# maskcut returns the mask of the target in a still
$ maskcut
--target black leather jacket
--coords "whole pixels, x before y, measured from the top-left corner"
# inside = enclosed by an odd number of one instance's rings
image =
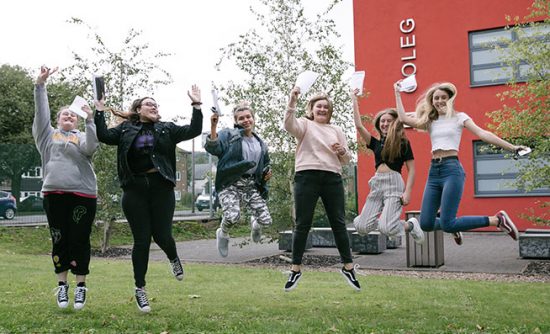
[[[175,156],[176,144],[182,141],[191,139],[200,135],[202,131],[202,126],[203,116],[201,110],[193,108],[193,113],[190,125],[179,126],[171,122],[156,122],[154,125],[154,145],[153,152],[151,156],[153,163],[163,177],[170,181],[175,185]],[[109,129],[107,127],[103,111],[97,111],[94,118],[97,130],[97,136],[100,142],[110,145],[117,145],[117,165],[118,175],[120,183],[123,188],[131,182],[134,177],[128,163],[127,158],[129,150],[137,135],[142,127],[142,122],[137,122],[125,121],[117,126]]]

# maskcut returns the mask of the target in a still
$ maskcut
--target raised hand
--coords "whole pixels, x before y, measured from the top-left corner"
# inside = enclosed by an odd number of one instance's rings
[[[191,93],[190,91],[187,91],[187,93],[193,104],[201,104],[201,92],[198,86],[196,85],[192,85]]]
[[[296,108],[298,97],[300,93],[300,88],[296,86],[296,87],[293,88],[290,93],[290,99],[289,97],[288,107],[293,109]]]
[[[51,69],[43,65],[40,69],[40,72],[36,80],[37,85],[38,84],[42,84],[45,83],[50,75],[54,73],[58,70],[58,67]]]

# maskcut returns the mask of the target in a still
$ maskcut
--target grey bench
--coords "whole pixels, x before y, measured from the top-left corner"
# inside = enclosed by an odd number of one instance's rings
[[[278,240],[279,250],[290,251],[292,251],[292,237],[293,231],[291,230],[287,230],[285,231],[279,232],[279,238]],[[304,249],[308,249],[312,248],[312,237],[310,233],[306,242],[306,248]]]
[[[352,247],[352,251],[364,254],[379,254],[385,251],[387,247],[386,242],[387,238],[378,231],[374,231],[365,236],[360,235],[356,232],[352,233],[351,243]]]
[[[550,259],[550,229],[527,229],[524,233],[519,235],[519,253],[520,257],[525,258],[535,258]]]

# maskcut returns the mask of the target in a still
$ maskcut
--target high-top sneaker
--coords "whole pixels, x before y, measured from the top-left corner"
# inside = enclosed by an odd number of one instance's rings
[[[55,294],[57,298],[57,303],[59,308],[65,308],[67,307],[69,302],[68,293],[69,286],[66,282],[65,284],[60,284],[57,288],[53,289],[55,290]]]
[[[135,288],[135,294],[137,305],[139,310],[145,313],[147,313],[151,311],[148,300],[146,292],[143,288]]]
[[[83,286],[77,286],[74,291],[74,308],[75,310],[79,310],[83,308],[86,302],[86,294],[87,288]]]
[[[177,280],[181,281],[182,280],[183,280],[184,275],[184,271],[180,260],[181,259],[177,258],[171,261],[170,260],[170,264],[173,274]]]

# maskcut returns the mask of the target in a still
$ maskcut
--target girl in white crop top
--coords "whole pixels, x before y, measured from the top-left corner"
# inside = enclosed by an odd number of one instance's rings
[[[398,114],[401,121],[409,126],[429,131],[432,147],[432,162],[422,201],[420,224],[424,231],[441,230],[454,234],[455,240],[458,244],[462,244],[462,236],[460,232],[477,228],[489,226],[496,226],[517,241],[518,232],[514,224],[506,212],[501,210],[493,216],[468,216],[456,217],[457,212],[464,186],[465,173],[458,159],[460,140],[463,128],[467,129],[483,141],[513,152],[520,150],[524,146],[516,146],[481,128],[465,113],[457,112],[454,108],[454,101],[457,95],[457,88],[452,83],[436,83],[427,90],[417,102],[416,111],[416,117],[407,115],[404,110],[400,94],[400,80],[394,84]],[[440,217],[436,215],[441,208]]]

